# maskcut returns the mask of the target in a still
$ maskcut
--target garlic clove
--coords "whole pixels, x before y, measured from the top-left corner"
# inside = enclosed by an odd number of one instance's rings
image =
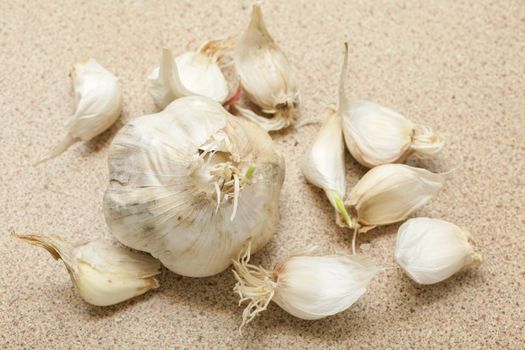
[[[231,259],[241,248],[248,237],[253,237],[254,250],[261,249],[271,238],[277,229],[279,217],[279,196],[284,178],[284,160],[277,152],[269,135],[255,124],[230,114],[218,103],[201,95],[176,99],[160,113],[134,119],[120,130],[109,149],[109,172],[110,182],[104,197],[104,214],[111,233],[126,246],[151,253],[169,269],[184,276],[203,277],[220,273],[231,264]]]
[[[335,110],[330,108],[325,111],[325,121],[312,144],[310,145],[302,159],[301,168],[304,175],[309,182],[318,187],[324,190],[330,202],[338,213],[344,206],[337,205],[337,201],[341,202],[344,201],[346,194],[346,186],[344,162],[344,144],[341,127],[340,114]]]
[[[181,97],[195,95],[182,84],[174,57],[171,49],[165,48],[162,51],[161,61],[160,66],[152,70],[148,78],[150,82],[150,87],[149,91],[155,103],[159,108],[163,109],[174,100]]]
[[[440,282],[448,278],[454,274],[466,268],[477,265],[482,262],[482,255],[474,251],[469,241],[471,235],[454,224],[441,220],[422,217],[411,219],[400,226],[396,239],[395,260],[411,279],[420,284],[432,284]]]
[[[217,57],[211,49],[205,52],[200,51],[184,53],[174,58],[171,49],[164,48],[161,59],[161,65],[153,70],[148,77],[150,81],[150,93],[158,107],[162,109],[174,100],[181,97],[197,95],[208,97],[220,103],[224,103],[228,97],[228,88],[226,80],[217,62]]]
[[[195,94],[208,97],[222,104],[225,102],[228,96],[228,88],[226,80],[221,70],[214,57],[200,52],[187,52],[176,57],[176,64],[182,84],[189,90]]]
[[[283,262],[276,265],[275,269],[271,271],[249,264],[250,254],[250,244],[233,263],[235,276],[238,282],[233,290],[239,294],[241,302],[246,300],[250,301],[243,313],[243,320],[241,328],[252,320],[256,315],[265,310],[272,300],[289,313],[301,319],[312,320],[323,318],[344,311],[352,305],[363,295],[372,279],[378,273],[378,268],[372,260],[365,256],[359,255],[336,254],[323,256],[311,249],[293,255]]]
[[[263,20],[261,10],[258,5],[254,5],[249,25],[245,32],[238,38],[234,51],[234,60],[236,69],[240,77],[242,87],[249,100],[261,108],[262,112],[271,115],[270,119],[278,118],[277,125],[273,125],[271,130],[275,130],[279,127],[283,128],[291,125],[295,116],[295,109],[298,103],[298,93],[294,76],[287,58],[271,37]],[[262,117],[257,118],[252,116],[251,120],[256,121]],[[261,123],[264,128],[266,123]]]
[[[428,158],[438,153],[444,146],[444,140],[429,127],[416,125],[402,115],[390,109],[368,101],[356,101],[343,111],[343,131],[346,144],[353,157],[361,164],[368,167],[391,163],[403,162],[409,156],[413,154],[421,158]]]
[[[154,276],[160,273],[160,263],[155,259],[145,254],[133,251],[104,240],[97,240],[85,243],[73,244],[63,240],[59,236],[21,235],[15,235],[16,237],[28,243],[42,247],[49,251],[55,259],[62,259],[69,273],[76,290],[85,301],[95,306],[106,306],[113,305],[145,293],[150,290],[159,287],[158,282]]]
[[[336,219],[339,219],[339,213],[343,216],[348,226],[352,227],[349,216],[342,203],[346,196],[346,187],[344,157],[344,144],[342,130],[340,109],[345,103],[343,79],[348,59],[348,47],[345,42],[345,53],[341,72],[339,109],[329,108],[325,111],[325,120],[321,128],[313,142],[308,148],[302,159],[301,167],[304,175],[309,182],[324,190],[330,202],[337,212]]]
[[[33,165],[37,165],[58,156],[66,150],[73,144],[79,141],[88,141],[111,127],[121,114],[123,100],[122,95],[122,91],[117,78],[93,59],[90,59],[85,62],[78,63],[75,65],[71,74],[74,84],[75,98],[77,106],[74,115],[69,118],[65,123],[68,132],[62,141],[49,153]]]
[[[371,228],[375,226],[389,224],[404,220],[413,212],[428,202],[431,198],[437,194],[442,187],[446,178],[446,174],[438,174],[422,169],[400,164],[386,164],[371,169],[359,180],[352,190],[348,200],[345,204],[350,207],[349,211],[361,226]]]

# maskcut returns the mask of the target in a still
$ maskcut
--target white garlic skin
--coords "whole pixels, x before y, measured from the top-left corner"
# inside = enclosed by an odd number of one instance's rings
[[[215,58],[199,52],[187,52],[175,58],[180,78],[183,85],[189,90],[193,92],[197,95],[206,96],[222,104],[225,102],[228,96],[228,88],[226,80]]]
[[[286,311],[296,317],[307,320],[314,320],[329,316],[344,311],[357,301],[364,293],[373,277],[377,274],[378,268],[372,260],[363,255],[329,255],[327,256],[293,256],[283,263],[279,264],[274,271],[277,276],[276,286],[273,301]]]
[[[287,58],[271,37],[264,23],[259,5],[254,5],[250,22],[248,28],[238,39],[234,50],[234,59],[236,68],[241,80],[241,84],[249,99],[260,107],[264,113],[274,114],[280,110],[293,109],[298,102],[298,91],[291,67]]]
[[[159,108],[163,109],[174,100],[181,97],[197,95],[208,97],[220,103],[224,103],[228,96],[228,88],[226,80],[219,66],[215,57],[202,52],[186,52],[174,58],[171,49],[164,49],[161,60],[161,65],[153,70],[148,77],[150,81],[150,92],[156,104]]]
[[[445,174],[433,173],[427,170],[402,164],[387,164],[372,168],[363,176],[353,188],[345,205],[349,206],[351,214],[355,217],[360,225],[367,227],[389,224],[404,220],[412,213],[421,207],[440,191],[446,178]]]
[[[46,155],[33,165],[36,165],[53,158],[57,157],[75,143],[79,141],[88,141],[100,134],[112,126],[121,114],[123,101],[121,88],[117,77],[100,65],[94,59],[90,59],[85,62],[75,64],[71,75],[73,80],[74,86],[76,109],[75,113],[65,121],[65,126],[68,131],[66,136]]]
[[[325,121],[312,144],[309,146],[302,159],[301,168],[304,175],[309,182],[324,190],[330,199],[329,191],[335,191],[341,200],[345,200],[346,192],[345,168],[344,163],[344,144],[341,126],[341,120],[338,111],[330,108],[325,112]],[[335,203],[331,204],[335,207]]]
[[[276,152],[269,134],[253,123],[231,115],[219,104],[206,97],[193,96],[176,99],[163,112],[138,118],[123,127],[112,143],[109,153],[110,184],[105,192],[104,207],[106,221],[113,235],[124,244],[138,250],[149,252],[171,270],[179,274],[191,277],[201,277],[213,275],[223,271],[231,264],[231,259],[251,236],[255,252],[263,247],[275,233],[279,217],[278,203],[280,191],[284,178],[284,159]],[[251,165],[255,166],[253,181],[247,182],[240,190],[236,215],[233,199],[225,199],[227,188],[220,189],[219,206],[214,184],[219,178],[210,171],[215,166],[221,167],[230,162],[242,171],[236,176],[241,177]],[[217,151],[208,162],[200,157],[204,150]]]
[[[86,302],[98,306],[107,306],[116,304],[142,294],[159,286],[154,276],[160,272],[160,263],[155,259],[145,254],[133,251],[104,240],[97,240],[85,243],[72,244],[63,240],[57,236],[45,236],[29,235],[27,236],[17,236],[22,240],[35,245],[43,247],[51,253],[55,259],[62,259],[68,271],[77,292]]]
[[[121,114],[123,101],[121,88],[117,78],[93,59],[89,59],[88,61],[76,64],[72,73],[74,83],[75,97],[77,105],[75,114],[66,122],[66,127],[71,135],[84,141],[87,141],[107,130],[118,118]]]
[[[432,284],[440,282],[468,267],[480,263],[482,259],[481,255],[475,252],[469,241],[471,235],[454,224],[442,220],[421,217],[408,220],[399,228],[396,241],[395,260],[411,279],[420,284]]]
[[[444,146],[444,140],[429,127],[417,125],[395,111],[368,101],[355,101],[349,107],[342,111],[343,129],[346,145],[353,157],[361,164],[367,167],[373,167],[384,164],[403,162],[412,154],[420,158],[429,158],[440,152]]]

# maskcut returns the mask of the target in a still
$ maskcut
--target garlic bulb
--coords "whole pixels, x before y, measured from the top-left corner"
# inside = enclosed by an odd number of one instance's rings
[[[469,242],[470,234],[453,224],[439,219],[423,218],[415,218],[407,221],[399,228],[396,242],[395,255],[396,261],[407,274],[415,281],[420,284],[431,284],[443,281],[459,271],[482,262],[482,256],[475,252]]]
[[[251,20],[247,29],[238,39],[234,50],[234,60],[236,69],[240,77],[242,87],[249,100],[259,106],[264,113],[271,114],[270,118],[258,115],[242,107],[238,108],[239,112],[244,116],[259,124],[267,130],[277,130],[287,127],[292,123],[295,116],[295,110],[298,103],[298,92],[293,74],[287,58],[271,37],[263,21],[259,5],[253,5]]]
[[[117,78],[93,59],[90,59],[85,62],[77,63],[74,67],[71,73],[74,85],[75,97],[77,106],[74,115],[69,118],[65,123],[68,132],[64,139],[47,155],[36,163],[35,165],[56,157],[62,153],[73,144],[79,141],[88,141],[108,129],[117,120],[121,113],[123,100],[122,97],[122,91]]]
[[[336,209],[336,220],[339,221],[339,215],[342,215],[347,225],[352,227],[349,216],[343,204],[346,194],[345,166],[344,161],[344,145],[341,121],[341,115],[340,111],[341,107],[345,102],[344,97],[341,92],[343,91],[343,76],[346,69],[348,54],[348,48],[345,42],[345,53],[339,90],[340,94],[339,109],[329,107],[325,113],[325,120],[313,143],[309,146],[302,160],[301,166],[303,174],[309,182],[324,190],[333,207]]]
[[[28,243],[44,248],[56,259],[62,259],[68,271],[77,292],[86,302],[98,306],[106,306],[115,304],[145,293],[159,286],[155,277],[160,271],[160,263],[148,255],[130,250],[107,241],[100,240],[77,244],[72,244],[63,240],[59,236],[15,235],[16,237]]]
[[[384,164],[402,162],[409,156],[413,154],[420,158],[429,158],[441,151],[444,145],[444,140],[429,127],[415,124],[400,114],[374,103],[365,101],[353,102],[350,107],[343,111],[343,131],[347,147],[354,158],[361,164],[367,167],[372,167]]]
[[[413,212],[421,207],[440,191],[447,175],[433,173],[424,169],[417,168],[401,164],[386,164],[371,169],[361,178],[352,190],[348,200],[345,204],[350,207],[349,213],[357,223],[362,226],[361,231],[365,231],[379,225],[385,225],[404,220]]]
[[[290,314],[301,319],[312,320],[323,318],[344,311],[357,301],[364,293],[369,283],[378,271],[378,267],[367,256],[339,254],[322,256],[318,254],[315,248],[311,248],[298,252],[279,264],[271,271],[249,264],[250,256],[250,244],[247,249],[239,255],[238,259],[234,263],[234,274],[238,282],[233,290],[239,294],[241,303],[246,300],[250,301],[243,313],[243,320],[241,328],[255,317],[259,313],[266,309],[270,301],[273,301]]]
[[[284,161],[274,148],[272,140],[266,132],[253,123],[231,115],[219,104],[206,97],[192,96],[177,99],[159,113],[135,119],[120,130],[110,147],[109,156],[110,184],[105,193],[104,206],[106,220],[113,235],[124,244],[135,249],[149,252],[171,270],[179,274],[192,277],[210,276],[226,269],[245,241],[251,237],[256,251],[264,246],[273,235],[277,227],[279,215],[278,206],[280,192],[284,177]]]
[[[154,69],[150,74],[148,78],[151,84],[150,89],[150,93],[158,107],[162,109],[175,99],[186,96],[198,95],[208,97],[220,103],[225,102],[228,96],[228,88],[226,80],[217,62],[218,57],[211,52],[200,50],[193,52],[186,52],[174,58],[171,49],[163,49],[160,66]]]

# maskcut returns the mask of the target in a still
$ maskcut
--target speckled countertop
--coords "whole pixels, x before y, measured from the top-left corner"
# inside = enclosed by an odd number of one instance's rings
[[[346,312],[313,323],[292,317],[273,304],[239,335],[241,310],[232,291],[234,280],[230,271],[205,279],[184,278],[165,271],[160,278],[160,289],[115,307],[97,308],[84,303],[74,292],[65,268],[45,251],[17,242],[7,233],[10,227],[22,232],[56,233],[73,240],[108,235],[102,212],[102,197],[107,181],[106,151],[114,135],[124,122],[156,110],[147,92],[146,75],[157,64],[162,46],[169,46],[177,53],[204,40],[234,34],[246,26],[250,10],[250,1],[30,1],[2,0],[0,6],[0,330],[0,348],[50,349],[249,348],[459,349],[525,349],[525,1],[265,1],[262,8],[270,31],[295,65],[301,92],[300,120],[320,119],[325,106],[335,101],[343,40],[349,40],[350,51],[347,93],[351,99],[366,98],[391,107],[446,134],[449,144],[435,161],[409,162],[438,172],[456,168],[441,194],[416,214],[442,218],[470,229],[486,259],[482,266],[434,286],[418,287],[393,266],[393,245],[398,224],[381,228],[360,237],[359,243],[371,243],[367,252],[385,268],[362,298]],[[350,249],[351,233],[333,226],[333,211],[321,191],[306,183],[298,167],[299,158],[319,127],[315,124],[273,135],[288,165],[281,201],[281,224],[273,241],[253,260],[268,267],[306,244],[317,243],[326,252]],[[75,109],[69,73],[71,65],[89,54],[121,78],[126,106],[120,122],[107,132],[88,143],[76,145],[59,158],[34,169],[30,164],[65,134],[61,124]],[[347,156],[348,187],[366,171]]]

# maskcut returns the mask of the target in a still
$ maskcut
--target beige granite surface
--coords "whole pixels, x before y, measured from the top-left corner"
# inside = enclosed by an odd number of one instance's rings
[[[517,0],[497,1],[263,1],[263,12],[271,32],[295,66],[301,92],[300,120],[319,120],[326,105],[334,102],[344,40],[349,40],[350,52],[347,92],[350,98],[371,99],[431,125],[446,134],[449,144],[435,161],[409,162],[438,172],[456,168],[441,194],[416,214],[449,220],[470,229],[486,260],[481,267],[430,287],[416,286],[393,265],[393,249],[397,224],[381,228],[362,236],[358,243],[371,243],[367,252],[384,268],[361,299],[347,311],[316,322],[297,320],[273,304],[239,335],[241,310],[232,291],[234,280],[229,270],[211,278],[191,279],[163,271],[160,289],[115,307],[99,308],[84,303],[74,292],[65,268],[45,251],[17,242],[7,233],[10,227],[22,232],[56,233],[73,240],[108,235],[100,204],[107,181],[106,157],[109,144],[122,123],[156,110],[147,92],[146,76],[159,59],[161,47],[169,46],[178,53],[207,39],[233,34],[246,27],[251,1],[116,1],[0,0],[0,349],[53,349],[266,348],[437,349],[525,349],[525,2]],[[300,157],[319,126],[315,124],[273,135],[288,164],[281,200],[281,224],[273,240],[253,261],[269,267],[295,249],[315,242],[326,252],[350,249],[351,233],[333,226],[333,211],[321,191],[306,183],[298,167]],[[89,143],[76,145],[59,158],[34,169],[29,165],[63,136],[62,122],[75,109],[69,73],[71,65],[89,54],[121,78],[125,101],[121,123]],[[348,189],[366,170],[347,157]]]

